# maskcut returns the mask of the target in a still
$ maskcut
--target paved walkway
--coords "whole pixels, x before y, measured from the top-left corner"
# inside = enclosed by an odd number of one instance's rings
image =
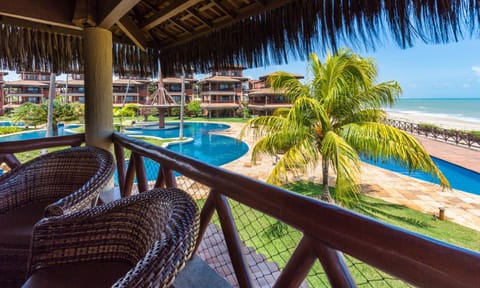
[[[437,185],[393,172],[365,163],[362,167],[362,192],[371,196],[383,199],[392,203],[400,204],[426,213],[438,215],[440,206],[445,208],[445,215],[447,219],[467,227],[480,231],[480,196],[456,190],[444,191]],[[422,138],[418,138],[431,155],[468,168],[475,171],[480,172],[480,151],[472,150],[433,140]],[[251,150],[255,141],[250,137],[245,137],[243,141],[247,143],[250,148],[246,155],[222,167],[250,177],[265,181],[273,167],[274,158],[261,159],[254,164],[251,163]],[[243,124],[235,123],[225,123],[232,127],[224,132],[218,133],[234,137],[238,137]],[[320,182],[320,168],[308,175],[304,175],[301,179]],[[334,178],[330,179],[330,185],[334,184]]]

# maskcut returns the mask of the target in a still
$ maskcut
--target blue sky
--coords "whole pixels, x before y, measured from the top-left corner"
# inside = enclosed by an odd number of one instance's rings
[[[414,48],[402,49],[391,46],[377,48],[376,52],[355,51],[361,55],[375,58],[378,66],[379,76],[379,81],[397,80],[403,89],[403,98],[480,98],[480,40],[463,40],[456,43],[438,45],[431,45],[417,44]],[[264,68],[249,69],[244,71],[244,76],[250,76],[256,79],[260,76],[279,70],[305,75],[307,70],[307,62],[291,61],[287,65],[271,66]]]
[[[377,62],[379,73],[379,81],[397,80],[403,89],[403,98],[480,98],[480,40],[463,40],[456,43],[431,45],[417,44],[414,48],[402,49],[391,46],[377,48],[376,52],[355,51],[362,55],[375,58]],[[245,70],[244,75],[256,79],[260,76],[279,70],[305,75],[307,70],[307,63],[292,60],[287,64]],[[13,80],[17,79],[15,72],[10,72],[5,80]]]

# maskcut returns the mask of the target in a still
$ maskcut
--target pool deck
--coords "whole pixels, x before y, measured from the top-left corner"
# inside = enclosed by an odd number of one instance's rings
[[[361,184],[362,192],[370,196],[379,198],[392,203],[399,204],[427,213],[438,216],[440,206],[444,208],[446,219],[476,230],[480,231],[480,196],[454,189],[445,191],[439,186],[431,183],[396,173],[365,163],[362,166]],[[461,147],[435,140],[418,137],[418,139],[431,155],[480,173],[480,151]],[[241,140],[247,143],[250,149],[244,156],[221,167],[263,181],[267,178],[273,167],[273,158],[261,159],[255,163],[251,163],[251,150],[255,143],[253,138],[249,136]],[[320,182],[321,170],[318,166],[317,169],[307,175],[293,176],[290,180],[304,180]],[[243,124],[239,123],[224,123],[231,126],[231,128],[218,134],[234,137],[238,137]],[[333,176],[329,181],[330,185],[334,184]]]

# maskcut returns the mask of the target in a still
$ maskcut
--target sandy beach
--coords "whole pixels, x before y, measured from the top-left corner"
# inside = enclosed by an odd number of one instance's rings
[[[480,130],[480,120],[461,118],[463,119],[441,115],[429,114],[412,112],[392,111],[387,111],[388,118],[398,120],[415,123],[424,123],[433,124],[440,127],[447,129],[453,129],[469,131],[476,130]]]

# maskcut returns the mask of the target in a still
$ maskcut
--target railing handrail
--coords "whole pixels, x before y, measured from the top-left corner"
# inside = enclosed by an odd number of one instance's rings
[[[85,135],[86,134],[82,133],[70,135],[55,137],[49,137],[38,139],[21,140],[1,142],[0,149],[0,154],[9,154],[22,152],[53,147],[64,146],[79,146],[85,142]]]
[[[425,236],[392,226],[342,208],[300,195],[199,161],[118,133],[114,132],[112,139],[114,143],[130,150],[135,154],[147,157],[213,189],[230,198],[261,212],[269,215],[299,230],[318,243],[343,252],[415,285],[439,287],[473,287],[480,283],[480,253],[438,241]]]

